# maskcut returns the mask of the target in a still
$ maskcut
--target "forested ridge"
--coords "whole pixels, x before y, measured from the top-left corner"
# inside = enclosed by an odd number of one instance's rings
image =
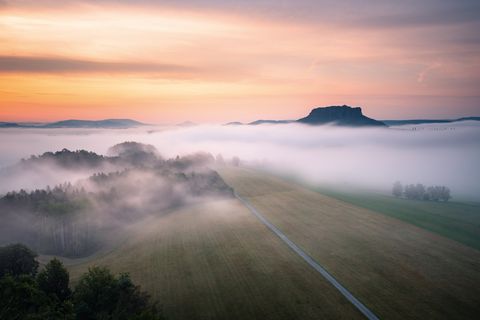
[[[112,235],[129,223],[153,214],[161,214],[170,209],[193,202],[207,200],[212,197],[232,197],[232,190],[210,166],[215,162],[214,156],[206,153],[200,153],[164,160],[153,146],[131,142],[127,142],[112,147],[109,151],[109,157],[82,150],[78,151],[63,150],[55,153],[48,152],[38,157],[33,156],[21,162],[21,166],[28,167],[34,165],[41,170],[42,165],[60,164],[64,168],[76,170],[78,166],[91,168],[109,168],[111,171],[101,170],[87,178],[50,187],[28,191],[23,189],[6,193],[0,199],[0,217],[4,222],[0,228],[0,243],[15,240],[29,245],[40,253],[76,257],[89,255],[101,247]]]

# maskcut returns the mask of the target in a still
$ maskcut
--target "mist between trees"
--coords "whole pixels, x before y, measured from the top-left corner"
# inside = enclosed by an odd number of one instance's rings
[[[312,183],[374,190],[390,193],[392,181],[419,181],[426,185],[447,185],[457,199],[480,200],[480,172],[477,167],[480,162],[480,126],[478,122],[465,121],[453,124],[419,125],[414,128],[404,127],[380,128],[350,128],[330,126],[311,126],[296,124],[245,126],[203,125],[187,127],[152,127],[120,130],[78,129],[1,129],[2,138],[0,142],[0,165],[6,166],[32,154],[40,154],[48,150],[61,150],[65,148],[72,150],[88,150],[105,156],[109,147],[122,141],[137,141],[155,146],[164,157],[171,158],[201,151],[216,155],[221,153],[226,160],[238,156],[247,165],[274,170],[281,174],[290,174]],[[0,193],[26,188],[45,188],[47,184],[53,185],[67,181],[79,180],[95,173],[86,168],[70,171],[59,168],[50,171],[26,170],[18,172],[14,178],[4,177],[0,171]],[[436,130],[444,128],[449,130]]]
[[[0,198],[0,243],[19,242],[27,244],[40,253],[73,257],[87,256],[106,246],[119,240],[119,234],[125,234],[129,227],[147,217],[154,215],[163,215],[179,207],[213,199],[233,197],[233,191],[211,167],[215,162],[215,158],[207,153],[198,153],[170,159],[164,159],[153,146],[132,142],[127,142],[111,147],[107,157],[83,150],[77,151],[62,150],[54,153],[50,152],[24,160],[15,166],[6,169],[13,180],[16,173],[33,168],[38,171],[60,169],[70,171],[80,168],[99,171],[89,177],[73,182],[68,182],[49,188],[31,190],[10,191]]]

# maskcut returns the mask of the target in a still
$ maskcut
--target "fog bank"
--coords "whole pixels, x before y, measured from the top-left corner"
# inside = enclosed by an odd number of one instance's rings
[[[450,187],[454,198],[465,197],[480,199],[480,126],[479,122],[466,121],[457,123],[381,128],[347,128],[327,126],[308,126],[296,124],[252,126],[234,126],[206,125],[190,127],[167,127],[112,130],[84,129],[0,129],[0,166],[6,166],[30,155],[67,148],[71,150],[84,149],[104,154],[110,146],[125,141],[136,141],[154,145],[164,157],[173,157],[197,151],[206,151],[215,155],[220,153],[226,158],[237,156],[245,163],[279,171],[286,174],[294,174],[315,183],[323,183],[388,190],[394,181],[399,180],[405,183],[423,183],[429,185],[441,184]],[[5,189],[10,182],[2,179],[0,189]],[[28,188],[28,179],[23,179],[24,187]]]

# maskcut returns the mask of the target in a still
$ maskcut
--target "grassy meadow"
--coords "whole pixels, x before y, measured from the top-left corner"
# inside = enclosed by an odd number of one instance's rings
[[[168,319],[351,319],[362,318],[361,314],[327,282],[291,251],[235,199],[197,205],[152,218],[136,225],[121,245],[108,252],[94,256],[91,260],[66,260],[73,282],[92,265],[108,266],[114,273],[129,272],[133,280],[161,304]]]
[[[454,200],[447,202],[422,201],[394,198],[396,197],[375,193],[360,193],[336,191],[331,189],[319,188],[315,188],[321,193],[352,204],[361,207],[393,217],[449,238],[480,250],[480,204],[472,202],[458,202]]]
[[[219,171],[228,184],[260,211],[267,219],[281,230],[292,240],[320,263],[359,299],[381,318],[390,319],[467,319],[477,317],[480,311],[480,252],[470,247],[398,219],[327,196],[293,183],[254,170],[225,168]]]

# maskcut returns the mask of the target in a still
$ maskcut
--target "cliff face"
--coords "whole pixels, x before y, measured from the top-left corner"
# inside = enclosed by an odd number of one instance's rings
[[[354,108],[344,105],[342,106],[337,106],[321,107],[313,109],[307,117],[297,120],[297,122],[314,125],[331,124],[342,126],[350,126],[354,127],[365,126],[386,126],[384,123],[367,117],[362,114],[362,110],[358,107]]]

